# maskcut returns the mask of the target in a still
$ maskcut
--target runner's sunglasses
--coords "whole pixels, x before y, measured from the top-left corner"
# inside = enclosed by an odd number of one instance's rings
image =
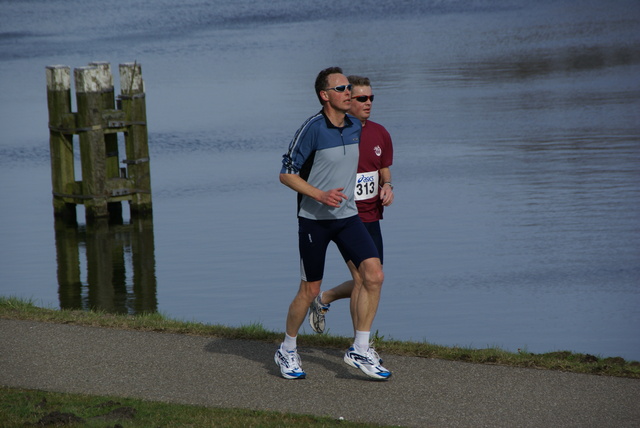
[[[325,91],[332,90],[333,90],[340,93],[345,92],[345,90],[347,90],[351,91],[352,87],[351,83],[347,85],[341,85],[334,87],[330,88],[326,88]]]
[[[363,95],[361,96],[352,97],[352,99],[356,99],[359,102],[364,103],[368,100],[370,100],[372,103],[374,99],[374,95],[366,96],[367,95]]]

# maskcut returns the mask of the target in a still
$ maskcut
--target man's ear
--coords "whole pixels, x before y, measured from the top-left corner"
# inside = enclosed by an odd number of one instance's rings
[[[323,91],[325,90],[321,91],[320,92],[320,96],[323,101],[328,102],[329,100],[328,94],[327,91]]]

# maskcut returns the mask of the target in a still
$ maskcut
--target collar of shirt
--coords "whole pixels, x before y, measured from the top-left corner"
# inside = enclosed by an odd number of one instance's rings
[[[344,127],[336,127],[330,120],[325,113],[322,109],[320,113],[324,116],[325,121],[328,128],[342,129],[353,126],[353,122],[348,114],[345,114],[345,118]]]

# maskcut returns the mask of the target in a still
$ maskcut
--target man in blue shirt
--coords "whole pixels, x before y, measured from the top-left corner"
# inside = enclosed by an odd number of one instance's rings
[[[351,105],[351,86],[339,67],[331,67],[320,72],[315,81],[315,92],[322,106],[321,111],[308,119],[297,131],[282,162],[280,181],[298,193],[299,246],[301,266],[301,280],[299,289],[290,306],[287,317],[285,338],[275,355],[275,361],[280,368],[282,376],[287,379],[300,379],[305,377],[297,350],[297,335],[313,299],[319,294],[323,276],[327,246],[332,240],[348,254],[363,278],[363,287],[356,305],[356,332],[353,346],[345,353],[344,361],[351,366],[359,369],[372,378],[386,380],[391,376],[391,372],[381,366],[379,357],[370,344],[370,331],[377,309],[384,276],[376,246],[359,218],[354,196],[361,127],[359,120],[346,114]]]

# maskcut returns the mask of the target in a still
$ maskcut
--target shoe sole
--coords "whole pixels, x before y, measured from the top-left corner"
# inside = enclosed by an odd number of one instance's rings
[[[383,376],[378,374],[372,373],[366,371],[358,364],[352,360],[345,354],[344,358],[343,359],[346,364],[354,368],[358,369],[363,373],[369,377],[374,379],[381,380],[388,380],[391,376],[391,372],[388,372],[388,376]]]
[[[309,310],[308,321],[309,323],[311,328],[315,333],[320,334],[324,333],[324,328],[320,329],[322,328],[316,326],[313,320],[314,315],[314,311],[316,311],[311,306]]]
[[[315,324],[313,321],[313,315],[311,312],[309,315],[309,322],[310,326],[314,332],[318,334],[322,334],[324,333],[324,329],[321,329],[315,326]]]
[[[306,375],[307,374],[303,374],[298,376],[292,376],[281,372],[282,377],[285,379],[290,380],[305,379]]]

